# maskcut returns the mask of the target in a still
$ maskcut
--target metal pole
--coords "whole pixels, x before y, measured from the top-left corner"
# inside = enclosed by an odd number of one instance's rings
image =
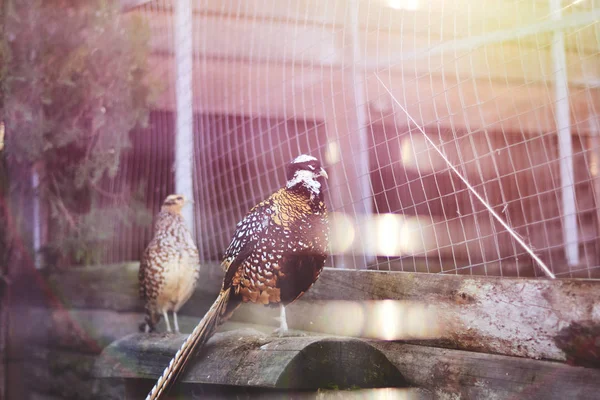
[[[369,252],[369,241],[373,237],[369,230],[372,224],[366,223],[373,214],[373,204],[371,190],[368,137],[368,106],[366,96],[365,68],[357,63],[364,62],[361,52],[359,29],[359,11],[360,3],[356,0],[352,0],[350,4],[351,54],[350,58],[352,75],[352,79],[344,84],[352,84],[353,101],[352,105],[355,111],[355,125],[351,126],[354,139],[350,139],[350,144],[353,148],[354,157],[352,157],[352,162],[347,164],[355,169],[353,176],[357,181],[355,195],[359,196],[358,203],[355,207],[356,212],[355,219],[355,227],[359,233],[357,238],[362,247],[361,251],[364,257],[364,265],[355,264],[355,268],[366,268],[368,264],[375,260],[375,256]]]
[[[37,270],[41,268],[41,253],[40,255],[41,247],[41,219],[39,191],[39,175],[36,167],[32,168],[31,183],[33,195],[32,198],[33,206],[32,215],[33,247],[34,255],[33,253],[34,260],[34,264]]]
[[[174,41],[176,72],[176,127],[175,150],[175,192],[183,195],[192,202],[194,198],[193,186],[194,150],[193,123],[193,50],[192,41],[193,37],[192,22],[192,5],[191,0],[176,0],[174,4],[175,13],[174,18],[175,30]],[[195,238],[194,206],[185,206],[182,211],[183,216]]]
[[[579,244],[574,181],[573,152],[570,122],[570,115],[569,94],[564,37],[564,32],[558,30],[554,32],[552,47],[553,68],[555,73],[555,114],[558,137],[562,199],[562,221],[564,248],[567,261],[570,267],[579,263]],[[562,17],[561,0],[550,0],[552,19],[560,21]]]

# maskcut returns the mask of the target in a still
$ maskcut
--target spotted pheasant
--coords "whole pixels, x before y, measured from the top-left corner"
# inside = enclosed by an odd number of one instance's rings
[[[185,196],[174,194],[168,196],[164,201],[155,222],[153,238],[148,245],[142,257],[139,271],[140,297],[145,301],[146,315],[145,322],[140,325],[140,330],[146,332],[154,331],[161,315],[164,316],[167,331],[172,332],[168,317],[167,312],[172,311],[175,332],[179,332],[177,313],[190,297],[195,289],[199,277],[200,265],[198,250],[181,214],[181,210],[186,203]]]

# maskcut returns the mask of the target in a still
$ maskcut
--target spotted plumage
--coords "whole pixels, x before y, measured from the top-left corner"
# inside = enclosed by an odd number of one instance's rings
[[[171,331],[167,313],[172,310],[175,331],[179,332],[177,313],[193,293],[199,276],[200,266],[198,251],[191,234],[185,223],[180,211],[186,202],[185,197],[181,195],[171,195],[166,198],[156,219],[154,227],[154,236],[146,248],[141,260],[139,272],[140,296],[145,303],[146,313],[145,322],[140,326],[140,330],[147,332],[154,331],[162,315],[165,319],[167,330]]]
[[[318,278],[322,270],[327,254],[329,232],[326,207],[324,202],[323,187],[327,175],[317,159],[308,155],[301,155],[288,164],[286,185],[258,204],[237,224],[232,240],[225,252],[222,264],[225,274],[221,291],[216,301],[184,343],[146,399],[157,399],[183,370],[188,360],[210,337],[218,325],[226,319],[243,301],[281,307],[281,324],[278,331],[283,334],[287,329],[284,306],[294,301],[307,291]]]
[[[235,303],[234,300],[272,305],[289,304],[307,290],[318,277],[325,261],[328,238],[327,212],[322,198],[316,198],[310,202],[311,193],[303,187],[289,189],[286,187],[279,190],[267,199],[256,206],[249,213],[238,225],[230,246],[226,251],[223,266],[230,271],[231,281],[224,283],[233,287],[230,310]],[[240,255],[244,258],[233,271],[232,266]]]

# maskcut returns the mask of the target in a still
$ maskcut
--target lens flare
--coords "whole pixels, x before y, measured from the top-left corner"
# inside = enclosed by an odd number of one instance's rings
[[[329,214],[331,234],[330,245],[332,254],[341,254],[350,250],[354,242],[355,236],[355,229],[351,219],[346,214],[338,212],[333,212]]]
[[[409,10],[413,11],[417,9],[419,4],[419,0],[389,0],[388,4],[390,8],[396,9]]]
[[[337,163],[340,159],[339,152],[339,146],[337,142],[335,141],[330,141],[327,146],[327,148],[325,154],[325,161],[330,165]]]

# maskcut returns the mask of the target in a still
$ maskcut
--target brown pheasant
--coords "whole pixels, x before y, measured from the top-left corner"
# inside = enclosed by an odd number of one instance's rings
[[[294,301],[307,291],[318,278],[327,256],[328,238],[328,226],[327,213],[322,190],[327,174],[315,157],[303,154],[293,160],[287,169],[287,184],[257,205],[238,223],[232,240],[226,251],[222,265],[226,272],[220,294],[210,309],[183,344],[146,399],[158,399],[183,370],[188,360],[212,335],[217,326],[229,317],[242,302],[250,302],[273,306],[280,306],[282,314],[280,332],[287,331],[284,306]]]
[[[172,332],[168,317],[167,312],[172,310],[175,331],[179,332],[177,313],[190,297],[195,289],[199,275],[200,265],[198,250],[181,214],[181,210],[186,203],[185,197],[181,195],[171,194],[164,200],[154,226],[154,236],[146,248],[141,260],[139,272],[140,296],[145,302],[146,314],[145,322],[140,325],[140,330],[146,332],[154,331],[161,315],[164,316],[167,331]]]

